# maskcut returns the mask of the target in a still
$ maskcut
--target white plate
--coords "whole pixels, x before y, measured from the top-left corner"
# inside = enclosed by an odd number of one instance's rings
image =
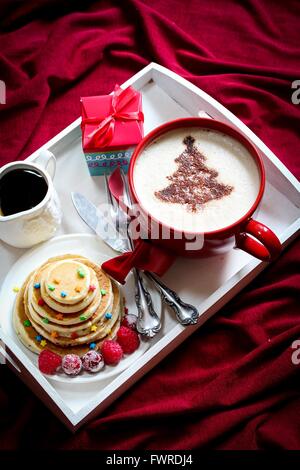
[[[13,337],[15,341],[19,341],[12,324],[12,313],[16,295],[13,291],[14,286],[20,287],[30,272],[36,268],[51,257],[69,253],[82,255],[101,265],[106,260],[116,255],[104,242],[95,235],[87,234],[73,234],[56,237],[49,241],[39,245],[35,248],[27,252],[12,266],[5,279],[2,286],[0,296],[0,311],[5,312],[9,312],[5,316],[1,315],[0,320],[4,332]],[[149,342],[141,340],[140,348],[132,354],[124,357],[117,366],[107,366],[101,371],[95,374],[91,374],[84,372],[75,377],[69,377],[61,373],[46,377],[51,381],[55,381],[74,384],[79,383],[95,382],[106,379],[120,373],[141,356],[149,348]],[[126,305],[130,312],[136,312],[136,309],[133,296],[134,288],[132,276],[129,275],[127,284],[121,288],[126,300]],[[32,361],[37,366],[38,356],[27,349],[24,345],[20,343],[22,350]]]

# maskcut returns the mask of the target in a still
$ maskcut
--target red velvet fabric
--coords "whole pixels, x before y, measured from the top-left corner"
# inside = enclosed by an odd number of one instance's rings
[[[14,2],[3,0],[1,4],[0,77],[7,85],[7,105],[0,105],[1,163],[25,157],[80,115],[79,97],[110,92],[116,82],[121,83],[151,61],[156,61],[180,74],[218,99],[256,132],[294,174],[299,177],[299,128],[300,106],[291,103],[291,82],[300,78],[300,4],[296,1],[275,2],[263,0],[248,0],[244,2],[192,0],[188,2],[160,0],[84,1]],[[300,339],[299,284],[300,245],[296,241],[270,266],[241,293],[189,339],[106,410],[103,414],[72,436],[41,402],[4,366],[0,366],[0,448],[5,449],[41,449],[59,448],[68,449],[170,449],[189,448],[250,449],[300,448],[300,367],[292,364],[292,341]]]

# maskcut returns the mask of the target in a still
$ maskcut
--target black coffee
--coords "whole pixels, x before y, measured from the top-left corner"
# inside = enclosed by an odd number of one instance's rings
[[[9,171],[0,178],[0,208],[2,216],[7,216],[31,209],[40,203],[46,195],[48,190],[48,186],[44,177],[37,171],[29,169],[17,169]]]

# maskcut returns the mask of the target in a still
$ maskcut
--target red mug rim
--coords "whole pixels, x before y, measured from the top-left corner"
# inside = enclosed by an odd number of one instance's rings
[[[246,214],[239,219],[234,223],[217,230],[201,232],[191,231],[187,231],[181,232],[187,234],[194,235],[200,234],[215,235],[230,231],[234,232],[242,223],[249,219],[256,209],[262,198],[265,187],[265,171],[262,159],[253,144],[237,130],[231,126],[215,119],[196,117],[181,118],[169,121],[155,128],[143,138],[133,152],[129,166],[128,177],[130,189],[135,201],[137,202],[145,214],[160,225],[168,228],[171,232],[180,232],[177,228],[172,227],[156,218],[145,209],[137,195],[134,185],[134,180],[133,175],[135,163],[139,155],[153,140],[169,131],[183,127],[197,127],[216,130],[236,139],[247,149],[257,164],[260,176],[260,186],[258,194],[253,204]]]

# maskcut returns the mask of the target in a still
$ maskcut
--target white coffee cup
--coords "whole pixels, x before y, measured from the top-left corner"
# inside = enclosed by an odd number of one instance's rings
[[[52,179],[54,178],[56,166],[56,160],[53,154],[47,150],[43,150],[33,162],[19,161],[10,163],[3,166],[0,170],[0,179],[5,174],[13,170],[20,169],[37,170],[44,178],[48,187],[47,193],[41,202],[33,208],[7,216],[0,215],[0,239],[12,246],[22,248],[27,248],[53,237],[61,222],[62,213],[59,201]]]

